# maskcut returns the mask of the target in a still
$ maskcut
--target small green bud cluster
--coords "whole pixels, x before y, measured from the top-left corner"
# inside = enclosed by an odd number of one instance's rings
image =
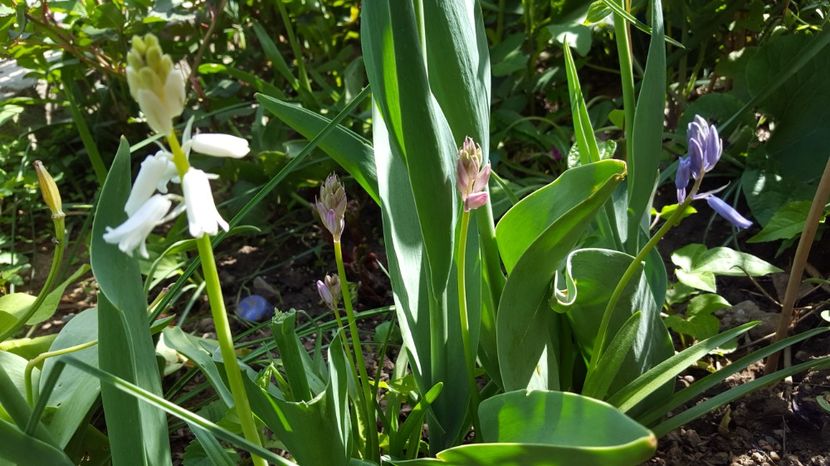
[[[134,36],[132,40],[132,47],[127,56],[127,79],[131,95],[138,103],[147,120],[150,127],[156,132],[163,135],[168,135],[172,131],[173,119],[182,114],[185,101],[185,87],[184,78],[180,70],[175,67],[169,55],[163,53],[158,40],[153,34],[149,33],[142,37]]]

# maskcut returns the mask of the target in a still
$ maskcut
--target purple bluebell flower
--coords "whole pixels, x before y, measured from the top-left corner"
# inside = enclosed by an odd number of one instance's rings
[[[317,280],[316,284],[317,290],[323,302],[332,310],[336,310],[341,298],[341,291],[339,279],[338,275],[326,275],[323,280]]]
[[[731,224],[740,229],[747,229],[754,223],[744,217],[728,204],[716,196],[709,194],[704,197],[711,208],[722,217],[731,223]]]
[[[248,321],[261,322],[271,317],[274,312],[274,306],[269,303],[264,297],[254,294],[255,295],[250,295],[240,300],[237,306],[237,314],[243,319]]]
[[[707,121],[699,115],[696,115],[693,121],[688,124],[687,136],[691,175],[696,179],[704,173],[709,172],[718,162],[722,154],[722,142],[714,125],[709,125]]]
[[[713,169],[721,157],[723,146],[716,127],[708,124],[706,120],[697,114],[693,121],[689,123],[687,132],[688,154],[680,159],[676,173],[675,184],[677,191],[678,205],[686,200],[688,195],[687,189],[691,179],[697,179]],[[727,203],[713,195],[722,189],[694,195],[693,200],[705,199],[711,208],[717,213],[736,227],[740,229],[745,229],[751,226],[752,222],[741,215]]]
[[[675,183],[677,191],[677,195],[678,203],[682,203],[686,197],[686,189],[689,183],[690,173],[690,157],[684,157],[679,160],[678,168],[677,169]]]

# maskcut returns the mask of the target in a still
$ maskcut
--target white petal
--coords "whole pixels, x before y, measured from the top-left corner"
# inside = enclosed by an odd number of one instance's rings
[[[217,210],[214,201],[207,174],[201,170],[190,168],[184,176],[182,184],[190,232],[193,237],[199,238],[205,234],[212,235],[217,234],[219,227],[228,232],[229,225],[221,216]]]
[[[167,110],[156,94],[148,90],[142,89],[138,91],[137,100],[141,109],[147,120],[148,125],[158,134],[167,135],[172,131],[172,119]]]
[[[192,150],[202,154],[219,157],[242,158],[250,152],[249,145],[247,140],[232,135],[219,133],[203,133],[193,136],[190,141]]]
[[[174,68],[168,75],[166,79],[164,91],[165,95],[165,103],[170,119],[179,116],[183,112],[184,104],[186,99],[184,78],[181,72],[178,68]]]
[[[175,174],[175,167],[172,162],[170,155],[159,150],[155,155],[147,156],[142,163],[137,176],[134,182],[129,196],[124,208],[125,212],[129,215],[133,214],[152,196],[156,189],[165,194],[167,184]],[[172,174],[170,170],[172,166]]]
[[[115,228],[107,227],[103,237],[106,242],[113,244],[118,244],[120,250],[130,255],[138,248],[143,257],[148,258],[145,241],[147,237],[155,227],[160,223],[170,209],[172,202],[164,196],[156,194],[151,197],[145,202],[123,223]]]

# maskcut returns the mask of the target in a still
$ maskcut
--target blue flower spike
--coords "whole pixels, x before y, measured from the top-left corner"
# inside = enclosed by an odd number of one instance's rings
[[[723,144],[716,127],[709,124],[701,115],[696,115],[693,121],[689,123],[687,132],[688,154],[679,160],[675,181],[677,192],[678,203],[684,202],[687,198],[687,187],[692,179],[697,179],[713,169],[721,157],[723,149]],[[748,229],[753,223],[744,217],[728,204],[714,194],[722,189],[694,195],[693,200],[705,199],[711,208],[719,215],[739,229]]]
[[[259,295],[253,294],[241,299],[237,306],[237,315],[244,320],[254,322],[261,322],[271,317],[274,312],[274,306],[263,297]]]

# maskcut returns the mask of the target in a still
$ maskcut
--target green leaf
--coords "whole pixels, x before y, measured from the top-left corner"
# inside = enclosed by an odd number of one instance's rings
[[[618,251],[593,248],[575,250],[566,258],[564,274],[557,276],[555,298],[553,309],[566,315],[575,341],[584,357],[592,357],[602,317],[613,290],[609,283],[617,283],[633,259],[630,255]],[[642,272],[629,282],[610,318],[607,335],[609,339],[623,330],[632,313],[640,312],[642,321],[632,345],[624,351],[619,370],[607,390],[612,393],[675,353],[671,338],[660,317],[661,306],[664,301],[664,285],[646,273]],[[658,269],[653,263],[662,264],[662,260],[657,253],[646,261],[645,270]],[[671,394],[672,388],[670,383],[666,388],[661,388],[650,401],[663,398]],[[602,370],[598,369],[588,375],[586,383],[595,377],[606,378]],[[609,357],[607,347],[602,358]]]
[[[608,160],[568,170],[551,183],[527,196],[509,210],[500,220],[496,229],[497,239],[501,255],[508,273],[514,268],[521,257],[541,234],[546,231],[555,220],[563,216],[591,197],[601,187],[613,179],[617,181],[625,174],[625,163],[617,160]]]
[[[105,228],[120,225],[126,218],[123,208],[129,193],[131,183],[129,143],[123,137],[99,197],[100,201],[94,216],[90,254],[93,271],[100,288],[98,304],[99,340],[99,368],[139,385],[153,394],[161,394],[160,376],[149,326],[149,319],[142,281],[136,260],[121,252],[116,245],[106,243],[103,239]],[[163,412],[154,406],[146,404],[112,386],[102,386],[102,398],[114,462],[122,464],[167,464],[171,461],[166,418]],[[144,448],[136,448],[137,441]]]
[[[625,163],[615,160],[606,160],[568,170],[553,182],[524,199],[505,214],[497,227],[497,239],[509,276],[500,300],[496,326],[499,362],[504,388],[509,390],[526,388],[534,376],[540,358],[554,357],[558,351],[550,346],[550,322],[544,301],[557,268],[581,237],[593,218],[621,181],[625,172]]]
[[[232,394],[225,384],[210,352],[200,344],[200,339],[187,334],[178,327],[170,327],[163,330],[164,341],[169,347],[174,349],[192,361],[203,373],[226,406],[230,408],[234,405]]]
[[[595,162],[601,159],[596,139],[581,89],[575,64],[569,46],[566,42],[563,47],[571,108],[575,136],[580,156],[580,164],[584,165],[591,162]]]
[[[745,333],[759,322],[750,322],[722,333],[718,335],[702,341],[671,357],[651,369],[615,393],[608,401],[625,412],[636,405],[663,384],[670,381],[706,354]]]
[[[629,252],[633,251],[639,244],[638,237],[644,214],[648,212],[658,172],[658,166],[662,153],[662,145],[666,84],[666,55],[664,39],[662,6],[660,0],[651,0],[652,33],[644,75],[636,107],[632,129],[632,153],[628,155],[629,170],[628,185],[628,235],[626,239],[626,245]],[[610,8],[620,8],[615,1],[605,1]]]
[[[814,329],[786,338],[755,351],[737,360],[723,368],[698,380],[690,386],[676,393],[667,401],[652,408],[637,418],[646,425],[650,425],[659,421],[663,416],[706,392],[720,383],[728,377],[745,369],[751,364],[796,343],[829,331],[830,328],[823,327]]]
[[[267,390],[256,386],[248,377],[244,380],[251,403],[252,409],[286,447],[300,464],[343,466],[349,465],[351,431],[348,402],[349,370],[347,364],[340,332],[329,347],[329,377],[325,390],[317,394],[309,401],[291,402],[275,396]],[[310,440],[317,438],[326,438],[325,448],[321,448],[318,443]]]
[[[64,449],[86,419],[89,411],[98,398],[100,391],[100,385],[98,380],[73,367],[67,367],[61,372],[47,405],[47,414],[44,418],[44,423],[53,434],[58,445]],[[98,336],[98,322],[97,309],[89,309],[73,317],[63,328],[48,351],[56,351],[96,340]],[[73,356],[93,366],[98,367],[98,350],[94,346],[80,351],[74,352]],[[45,361],[40,379],[41,391],[54,366],[56,358],[50,358]]]
[[[395,465],[498,466],[633,466],[648,460],[656,450],[656,439],[650,431],[607,403],[572,393],[548,391],[525,391],[521,390],[497,395],[481,403],[480,414],[483,443],[464,445],[439,452],[436,459],[421,459],[406,461],[392,461]]]
[[[763,260],[751,254],[736,251],[726,247],[719,247],[707,249],[705,245],[697,243],[691,243],[673,252],[671,258],[672,262],[678,267],[675,271],[678,280],[688,286],[711,292],[716,293],[715,276],[761,276],[769,274],[782,272],[782,270]]]
[[[12,464],[38,466],[71,466],[75,464],[59,449],[34,437],[27,435],[10,422],[0,419],[0,436],[3,440],[0,444],[0,459],[8,461]]]
[[[296,466],[295,464],[264,448],[253,444],[244,438],[229,431],[204,418],[138,386],[102,370],[91,366],[70,356],[65,356],[61,362],[76,367],[97,378],[106,386],[110,386],[143,402],[167,413],[190,424],[196,425],[221,439],[255,454],[275,464],[285,466]],[[130,462],[126,464],[134,464]]]
[[[355,179],[374,200],[379,203],[376,172],[374,164],[372,148],[370,143],[352,131],[342,126],[338,125],[324,138],[319,142],[318,146],[355,178]],[[298,105],[289,103],[258,93],[257,100],[264,108],[305,137],[310,138],[317,134],[331,121],[327,118],[305,109]]]
[[[37,310],[27,322],[27,325],[34,325],[42,322],[50,318],[55,313],[66,288],[66,287],[90,270],[87,265],[82,265],[79,269],[63,282],[58,285],[50,292],[47,295]],[[12,293],[0,297],[0,312],[14,317],[14,320],[4,318],[0,324],[0,334],[7,327],[1,323],[10,322],[14,322],[25,314],[31,305],[35,303],[36,297],[25,293]]]
[[[701,340],[712,337],[718,333],[720,326],[720,322],[718,318],[713,315],[714,312],[731,306],[729,302],[722,297],[716,294],[707,293],[694,297],[689,303],[685,312],[685,316],[675,315],[668,316],[665,320],[666,326],[680,333],[691,336],[696,340]]]
[[[620,370],[627,354],[634,345],[641,320],[640,311],[632,314],[619,329],[609,345],[598,361],[596,369],[589,374],[583,387],[582,394],[593,398],[602,399],[607,393]]]
[[[786,203],[774,213],[769,221],[760,232],[747,240],[748,243],[758,243],[779,240],[786,240],[798,237],[804,229],[804,227],[812,202],[804,200],[805,201],[791,201]]]

